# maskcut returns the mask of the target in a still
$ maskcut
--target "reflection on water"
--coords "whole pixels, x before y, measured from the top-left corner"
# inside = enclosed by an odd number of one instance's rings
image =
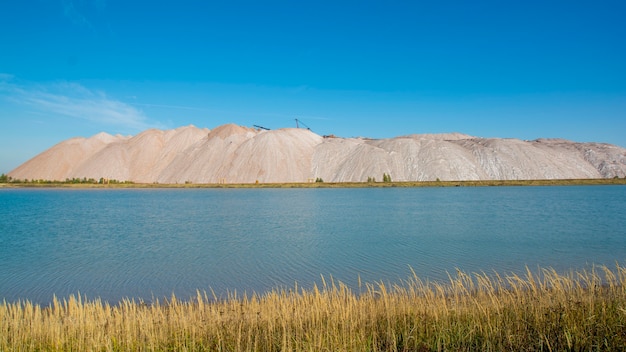
[[[118,190],[0,189],[0,298],[9,301],[25,299],[46,303],[55,295],[62,297],[79,292],[90,298],[100,297],[113,302],[125,297],[150,300],[175,294],[182,299],[194,295],[196,289],[215,291],[219,296],[230,292],[263,292],[276,287],[310,286],[320,280],[320,275],[331,276],[356,288],[359,275],[364,282],[382,281],[397,282],[410,276],[412,268],[422,279],[443,280],[458,267],[463,271],[508,272],[543,266],[560,270],[583,268],[593,263],[611,265],[626,258],[626,187],[621,186],[515,187],[380,189],[234,189]]]

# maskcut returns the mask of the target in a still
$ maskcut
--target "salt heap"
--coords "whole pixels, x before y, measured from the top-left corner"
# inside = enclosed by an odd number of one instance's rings
[[[417,134],[386,139],[348,138],[325,138],[306,129],[290,128],[275,130],[262,130],[227,124],[212,130],[188,126],[166,131],[151,129],[132,137],[116,136],[100,133],[90,138],[75,138],[64,141],[41,153],[9,173],[12,178],[24,180],[63,180],[75,178],[111,179],[141,183],[253,183],[308,182],[320,178],[328,182],[362,182],[371,177],[381,180],[385,172],[395,181],[555,179],[605,178],[626,177],[626,148],[600,143],[580,143],[559,139],[541,139],[533,141],[524,141],[516,139],[482,138],[457,133],[443,134]]]

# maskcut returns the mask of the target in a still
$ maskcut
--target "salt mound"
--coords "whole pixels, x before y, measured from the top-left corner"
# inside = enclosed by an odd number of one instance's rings
[[[459,133],[437,134],[415,134],[387,139],[345,138],[324,138],[308,130],[291,128],[275,130],[262,130],[227,124],[211,130],[188,126],[166,131],[154,129],[145,131],[133,137],[113,136],[102,132],[90,138],[73,138],[53,146],[9,173],[13,179],[64,180],[68,178],[105,178],[147,183],[221,183],[286,182],[306,182],[319,178],[329,182],[362,182],[372,177],[382,181],[382,174],[389,174],[394,181],[448,180],[609,178],[626,176],[626,149],[613,145],[598,143],[577,143],[560,139],[541,139],[534,141],[524,141],[516,139],[480,138]]]
[[[213,129],[210,133],[208,137],[210,138],[216,138],[226,139],[233,135],[244,135],[250,133],[254,133],[255,130],[247,128],[233,124],[226,124]]]
[[[407,138],[418,139],[442,140],[452,140],[471,139],[475,137],[465,134],[455,132],[451,133],[431,134],[414,134],[403,136]],[[401,136],[397,138],[402,138]]]
[[[63,181],[69,178],[77,178],[75,170],[89,158],[110,144],[123,140],[123,137],[114,137],[105,133],[100,133],[88,139],[82,137],[69,139],[54,146],[21,165],[8,174],[13,178],[23,180],[56,180]]]
[[[316,145],[322,141],[321,137],[307,130],[299,129],[286,129],[267,131],[260,131],[243,128],[236,128],[229,125],[225,128],[216,128],[209,134],[207,139],[200,141],[188,149],[186,153],[179,155],[167,169],[163,171],[159,177],[157,182],[168,183],[180,183],[184,182],[205,183],[221,183],[286,182],[304,182],[309,178],[310,160]]]

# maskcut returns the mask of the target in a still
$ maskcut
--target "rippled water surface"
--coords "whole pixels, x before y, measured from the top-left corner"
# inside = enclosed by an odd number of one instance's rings
[[[550,267],[560,270],[586,268],[592,264],[614,265],[626,259],[626,186],[554,186],[550,187],[527,187],[332,189],[136,189],[129,190],[0,189],[0,300],[28,299],[40,303],[48,303],[55,293],[60,298],[76,293],[113,302],[125,297],[150,300],[176,295],[182,299],[194,295],[197,289],[211,291],[222,297],[228,292],[263,292],[278,287],[309,286],[331,276],[357,289],[359,275],[363,282],[384,281],[393,283],[411,276],[411,267],[422,279],[443,280],[457,268],[466,271],[522,272],[525,268]]]

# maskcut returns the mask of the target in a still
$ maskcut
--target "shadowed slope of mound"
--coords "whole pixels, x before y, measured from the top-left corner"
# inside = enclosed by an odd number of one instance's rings
[[[513,139],[501,139],[493,138],[487,139],[475,138],[473,139],[461,140],[452,142],[468,150],[474,156],[478,163],[478,167],[484,171],[484,179],[546,179],[597,178],[601,176],[595,168],[580,157],[575,150],[568,153],[548,148],[538,148],[536,143]]]
[[[575,143],[561,139],[539,139],[533,142],[537,148],[547,149],[557,153],[560,155],[575,154],[581,159],[593,167],[598,173],[599,177],[606,178],[621,177],[625,177],[624,170],[624,165],[626,165],[626,149],[614,145],[603,143]],[[580,164],[587,166],[582,160]]]
[[[475,180],[572,179],[626,177],[626,149],[613,145],[594,143],[577,143],[569,141],[549,142],[542,140],[528,142],[516,139],[479,138],[456,133],[435,135],[428,134],[407,136],[381,140],[359,139],[329,139],[317,147],[313,160],[313,173],[325,180],[336,182],[365,181],[371,176],[380,181],[384,173],[391,175],[394,181]]]

